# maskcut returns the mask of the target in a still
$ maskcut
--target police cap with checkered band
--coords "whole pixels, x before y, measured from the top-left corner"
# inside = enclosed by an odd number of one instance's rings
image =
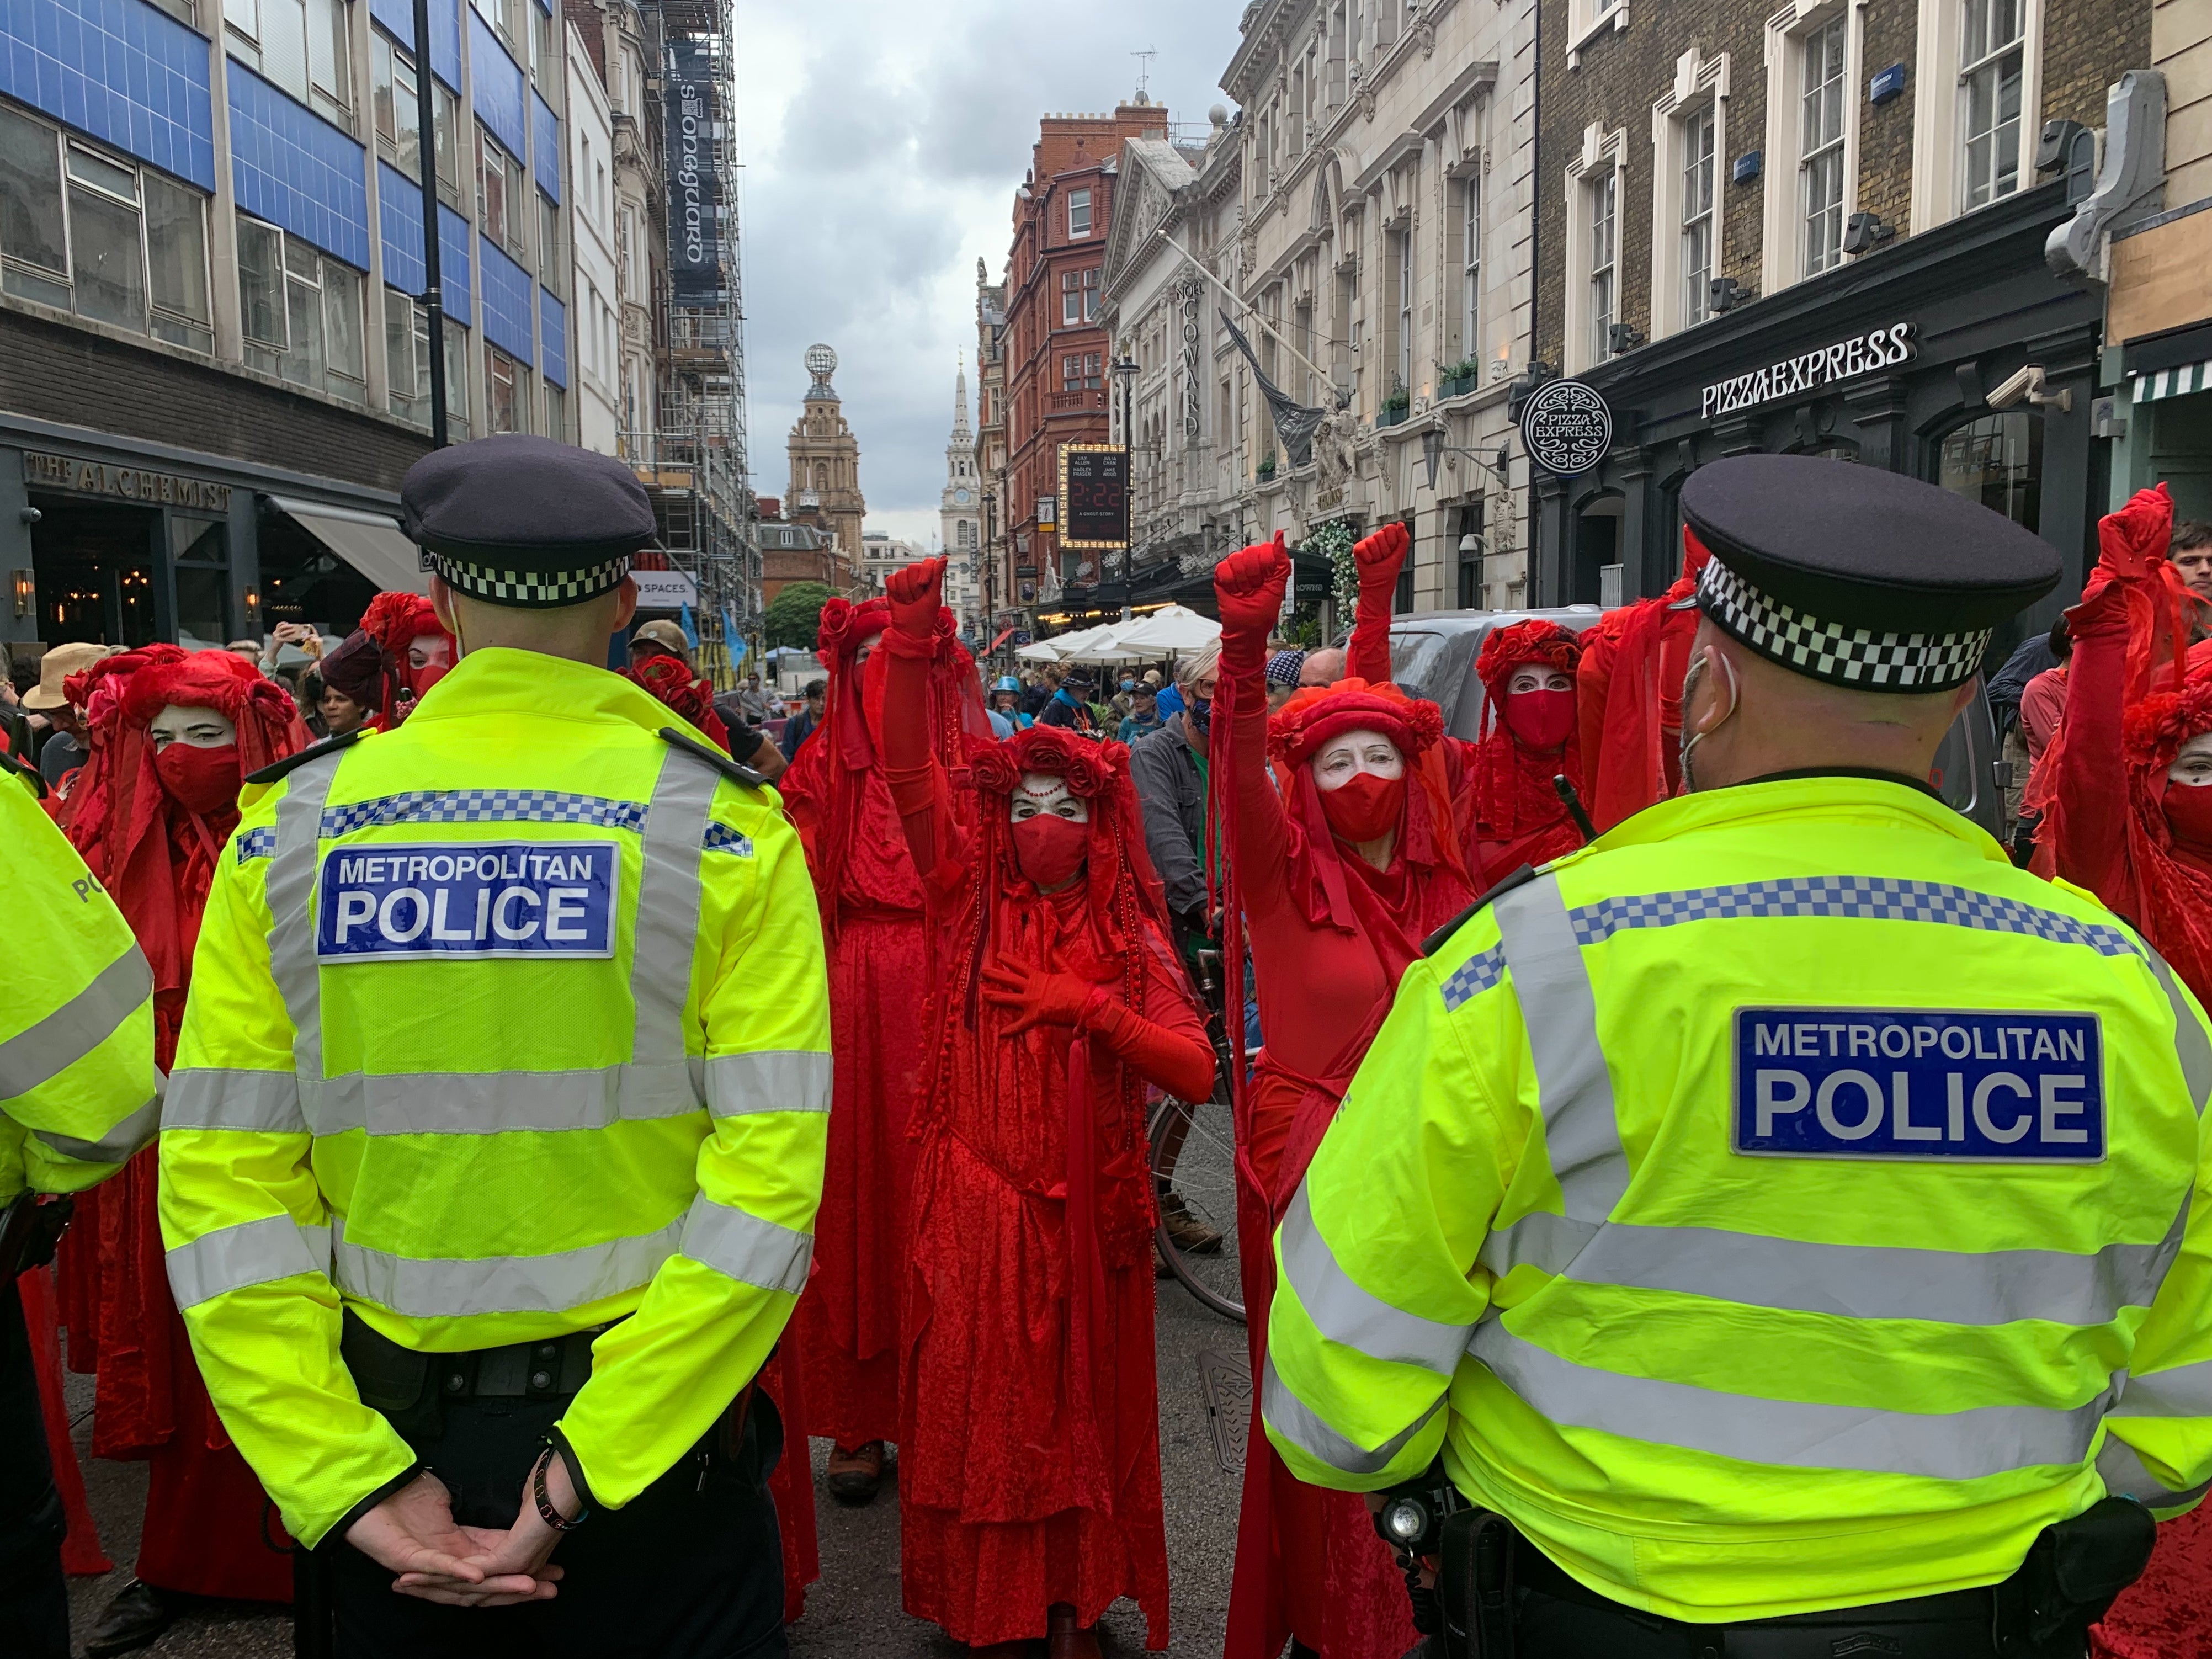
[[[653,543],[657,530],[650,501],[633,471],[613,458],[530,434],[495,435],[433,451],[410,466],[402,483],[401,519],[404,530],[423,550],[423,568],[441,575],[453,589],[487,603],[513,607],[548,608],[581,603],[618,586],[628,572],[631,555]]]
[[[1995,628],[2057,585],[2061,556],[2040,538],[1969,498],[1888,471],[1812,456],[1748,455],[1722,459],[1693,472],[1680,490],[1683,519],[1714,556],[1699,578],[1698,605],[1705,616],[1731,637],[1791,671],[1836,685],[1878,692],[1927,694],[1961,686],[1978,672]]]

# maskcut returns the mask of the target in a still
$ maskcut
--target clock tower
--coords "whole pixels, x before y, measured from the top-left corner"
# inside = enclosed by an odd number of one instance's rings
[[[858,478],[859,445],[842,411],[842,402],[831,380],[839,361],[830,346],[817,343],[807,349],[803,362],[812,380],[787,442],[791,478],[785,501],[787,516],[793,522],[807,524],[834,537],[845,583],[855,582],[860,574],[866,508]]]
[[[974,436],[969,422],[963,359],[957,378],[953,428],[946,452],[947,472],[940,499],[941,540],[948,560],[945,599],[971,637],[981,632],[985,619],[981,616],[982,486],[975,459]]]

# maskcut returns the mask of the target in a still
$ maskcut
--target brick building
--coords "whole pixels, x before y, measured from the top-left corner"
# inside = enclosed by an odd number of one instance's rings
[[[1705,0],[1650,7],[1615,0],[1540,0],[1534,356],[1599,392],[1614,416],[1612,452],[1591,471],[1537,477],[1534,596],[1542,604],[1632,598],[1661,590],[1680,566],[1679,487],[1692,469],[1723,454],[1762,451],[1820,454],[1909,472],[1968,495],[2037,530],[2067,556],[2069,582],[2019,626],[2045,624],[2079,585],[2104,501],[2106,447],[2094,433],[2103,304],[2092,285],[2063,281],[2045,263],[2045,246],[2092,186],[2094,145],[2039,168],[2039,137],[2049,122],[2104,125],[2107,86],[2149,59],[2151,6],[2098,0],[1793,0],[1773,11]],[[2043,371],[2037,391],[2012,396],[2006,381],[2028,368]]]
[[[1042,118],[1029,175],[1016,194],[1004,300],[1006,466],[1001,518],[1011,542],[1017,592],[1033,591],[1039,603],[1048,602],[1062,585],[1092,581],[1091,555],[1057,548],[1060,449],[1066,444],[1106,442],[1109,428],[1107,386],[1111,349],[1100,313],[1103,258],[1122,143],[1130,138],[1164,138],[1169,118],[1164,106],[1138,102],[1120,104],[1111,115],[1049,115]]]

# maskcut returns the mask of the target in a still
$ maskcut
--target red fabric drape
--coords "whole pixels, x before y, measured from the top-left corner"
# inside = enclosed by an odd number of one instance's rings
[[[64,1571],[70,1576],[99,1576],[112,1570],[112,1564],[103,1553],[89,1507],[63,1393],[55,1298],[51,1268],[42,1267],[21,1274],[16,1282],[30,1343],[53,1478],[63,1501],[67,1528],[61,1551]]]
[[[1588,779],[1584,802],[1595,828],[1601,833],[1647,806],[1680,793],[1680,690],[1700,615],[1692,604],[1698,576],[1711,556],[1692,532],[1685,528],[1682,576],[1663,593],[1607,615],[1599,627],[1586,633],[1577,680],[1581,755]]]
[[[1487,731],[1474,744],[1460,745],[1464,782],[1457,811],[1467,860],[1479,886],[1486,890],[1523,864],[1538,865],[1583,845],[1583,837],[1553,782],[1563,775],[1581,791],[1587,766],[1579,736],[1571,732],[1563,749],[1540,751],[1523,743],[1502,719],[1512,673],[1522,667],[1543,668],[1574,677],[1583,650],[1577,636],[1555,623],[1533,619],[1495,630],[1486,639],[1475,667],[1486,688]]]

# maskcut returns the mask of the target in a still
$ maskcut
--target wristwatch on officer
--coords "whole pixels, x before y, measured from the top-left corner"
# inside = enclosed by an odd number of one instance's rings
[[[535,1462],[532,1474],[532,1488],[537,1511],[544,1522],[557,1532],[568,1532],[581,1525],[592,1512],[588,1502],[574,1518],[564,1517],[551,1498],[547,1486],[546,1472],[550,1461],[561,1455],[557,1447],[549,1441]]]

